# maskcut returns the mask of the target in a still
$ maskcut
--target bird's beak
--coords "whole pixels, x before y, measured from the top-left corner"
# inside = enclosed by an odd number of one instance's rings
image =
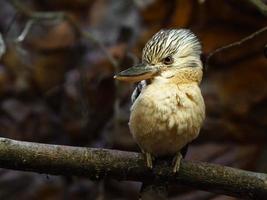
[[[123,81],[132,82],[137,82],[148,79],[152,78],[159,70],[157,67],[148,65],[149,64],[146,64],[142,63],[127,69],[121,72],[114,76],[115,79]]]

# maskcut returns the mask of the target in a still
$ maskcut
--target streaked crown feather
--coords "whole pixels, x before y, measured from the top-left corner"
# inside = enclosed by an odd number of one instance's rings
[[[154,62],[158,62],[165,57],[175,55],[182,58],[189,56],[200,57],[201,51],[201,45],[198,39],[197,38],[190,30],[186,29],[170,29],[168,30],[162,30],[158,32],[154,35],[152,37],[146,44],[143,50],[142,60],[149,63],[153,64]]]

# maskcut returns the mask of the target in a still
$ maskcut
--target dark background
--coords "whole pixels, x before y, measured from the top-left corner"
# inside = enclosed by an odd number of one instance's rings
[[[10,1],[0,0],[0,29],[7,47],[6,52],[0,62],[0,136],[19,140],[78,146],[97,147],[135,151],[139,151],[130,134],[127,123],[129,118],[130,96],[134,86],[123,83],[116,83],[113,78],[114,74],[139,62],[144,44],[154,33],[163,28],[190,28],[202,41],[204,62],[215,49],[240,40],[267,25],[267,18],[247,0],[143,0],[68,0]],[[264,54],[264,47],[267,43],[267,30],[238,45],[217,53],[209,59],[209,65],[205,72],[205,76],[201,86],[207,109],[207,117],[199,138],[191,145],[186,159],[206,161],[254,171],[267,172],[267,60]],[[94,182],[84,178],[52,176],[0,169],[0,199],[84,199],[137,199],[140,184],[132,182],[121,182],[110,180]],[[171,188],[170,199],[189,200],[194,199],[231,200],[235,198],[189,189],[181,186]],[[54,18],[43,20],[37,20],[29,30],[25,29],[31,18],[20,9],[24,7],[31,11],[64,11],[70,20]],[[19,7],[14,8],[15,3],[20,3]]]

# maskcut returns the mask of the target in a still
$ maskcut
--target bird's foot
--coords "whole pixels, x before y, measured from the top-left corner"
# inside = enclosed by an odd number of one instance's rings
[[[145,158],[146,166],[151,169],[153,168],[152,157],[152,155],[150,153],[146,152],[143,153]]]
[[[177,153],[173,159],[173,173],[177,173],[179,171],[180,167],[180,163],[182,158],[182,154],[180,153],[181,152]]]

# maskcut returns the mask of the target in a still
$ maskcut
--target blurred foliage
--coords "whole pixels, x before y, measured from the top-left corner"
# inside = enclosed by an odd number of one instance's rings
[[[266,26],[266,19],[259,10],[246,1],[238,0],[201,0],[143,0],[83,0],[73,1],[67,0],[41,1],[27,0],[22,3],[29,10],[47,12],[63,11],[71,18],[80,31],[90,33],[91,39],[77,33],[73,24],[64,19],[40,20],[35,22],[30,29],[25,31],[25,26],[30,23],[29,18],[14,8],[10,1],[0,1],[0,30],[6,44],[6,52],[3,56],[0,63],[0,136],[22,140],[51,143],[132,150],[139,151],[131,136],[127,124],[129,116],[130,96],[133,87],[122,83],[114,83],[113,74],[139,61],[144,44],[154,33],[163,28],[191,28],[203,43],[203,59],[215,49],[239,40]],[[267,139],[267,61],[266,56],[267,30],[239,45],[214,55],[210,61],[202,86],[207,109],[207,118],[200,137],[191,145],[186,159],[206,161],[246,169],[265,172],[267,168],[267,152],[265,147]],[[18,196],[22,199],[137,199],[140,183],[122,182],[107,180],[96,183],[86,179],[48,176],[30,173],[0,170],[0,199],[14,199]],[[200,191],[193,191],[188,188],[178,186],[170,188],[171,199],[204,199],[235,199]],[[110,58],[115,58],[118,65],[112,64]]]

